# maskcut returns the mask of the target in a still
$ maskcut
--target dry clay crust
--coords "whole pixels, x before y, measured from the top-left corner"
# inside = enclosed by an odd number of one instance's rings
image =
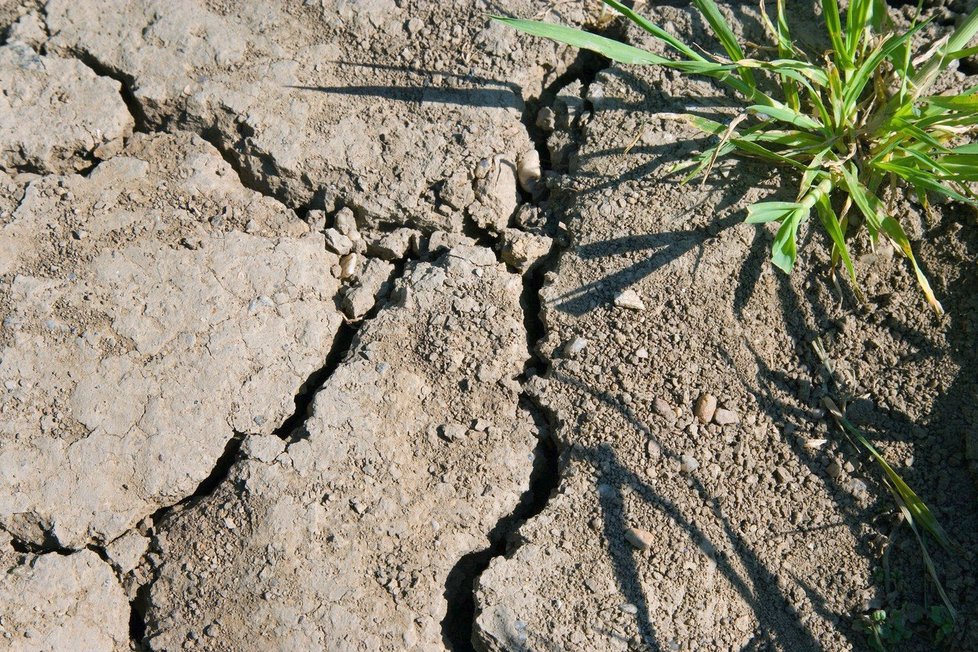
[[[27,45],[16,42],[0,47],[0,168],[45,173],[71,173],[91,166],[95,160],[109,158],[121,149],[124,139],[132,133],[133,119],[119,94],[120,84],[113,80],[98,76],[79,61],[39,55]]]
[[[488,12],[532,12],[534,3],[521,0],[496,8],[476,1],[460,3],[328,0],[300,3],[282,1],[233,3],[186,0],[112,0],[103,3],[51,0],[44,8],[52,52],[82,52],[127,81],[149,124],[162,127],[183,127],[206,134],[232,155],[250,180],[294,206],[334,209],[337,203],[349,204],[368,225],[397,224],[430,230],[460,231],[465,219],[498,232],[506,227],[517,202],[515,167],[519,156],[533,147],[521,122],[524,96],[537,95],[542,85],[566,67],[553,43],[526,40],[487,19]]]
[[[99,165],[89,176],[45,176],[29,182],[18,207],[0,229],[0,302],[4,316],[0,337],[0,524],[23,541],[74,548],[111,541],[155,510],[188,496],[209,473],[235,432],[272,433],[294,410],[293,397],[311,373],[321,367],[341,321],[333,301],[339,284],[328,272],[338,257],[325,251],[324,241],[279,202],[242,188],[234,172],[212,147],[197,136],[137,135],[121,155]]]
[[[441,622],[445,615],[450,571],[464,555],[487,548],[486,532],[515,507],[528,485],[536,439],[531,415],[519,407],[519,376],[527,356],[519,302],[521,283],[483,247],[457,246],[432,263],[412,263],[394,288],[392,302],[363,327],[348,359],[340,365],[317,394],[302,438],[287,444],[275,437],[251,437],[244,443],[245,458],[232,467],[227,481],[199,505],[164,520],[158,527],[158,566],[150,592],[147,639],[152,650],[178,649],[187,640],[199,640],[210,650],[318,650],[443,649]]]
[[[8,553],[9,544],[0,532],[0,614],[0,647],[10,652],[57,652],[65,650],[86,650],[104,652],[123,652],[129,650],[129,604],[111,568],[94,551],[84,550],[68,555],[52,554],[28,555],[18,564],[13,553]]]
[[[552,361],[551,373],[531,386],[556,416],[563,453],[561,485],[544,512],[519,529],[521,545],[506,558],[496,558],[478,580],[476,636],[479,650],[867,649],[868,641],[854,620],[875,608],[901,609],[915,635],[907,649],[930,649],[934,633],[924,613],[930,589],[912,533],[892,522],[893,506],[874,466],[864,465],[826,418],[820,398],[850,396],[849,416],[877,442],[885,455],[935,510],[961,548],[952,555],[938,554],[938,568],[961,617],[959,649],[974,649],[976,509],[975,485],[966,468],[964,439],[975,429],[978,299],[973,263],[978,247],[975,223],[949,205],[941,225],[929,225],[916,207],[903,203],[899,208],[951,318],[941,322],[928,311],[907,265],[883,245],[874,254],[856,245],[861,278],[870,303],[861,308],[848,291],[841,299],[824,273],[828,263],[821,233],[805,231],[799,267],[789,279],[767,262],[773,231],[742,224],[747,204],[778,194],[779,178],[742,164],[717,168],[706,185],[681,186],[663,170],[701,147],[700,134],[664,114],[691,110],[711,115],[730,103],[709,84],[688,82],[668,72],[613,67],[587,89],[594,111],[573,171],[569,229],[574,239],[542,291],[547,338],[541,349]],[[816,336],[826,342],[844,389],[829,383],[810,345]],[[683,35],[698,28],[686,10],[660,7],[656,17]],[[891,544],[888,563],[901,574],[888,592],[873,577],[882,562],[881,544]],[[722,411],[704,423],[693,414],[697,398],[705,392],[717,396]],[[738,23],[758,24],[753,8],[737,8]],[[642,137],[628,156],[621,153],[637,133]]]

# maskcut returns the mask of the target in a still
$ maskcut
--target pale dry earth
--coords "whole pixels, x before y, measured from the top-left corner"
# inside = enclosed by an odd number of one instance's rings
[[[303,1],[0,1],[0,544],[0,647],[19,650],[306,650],[445,649],[518,650],[869,649],[859,618],[880,608],[907,616],[905,649],[931,649],[934,631],[925,611],[935,601],[911,534],[899,522],[877,471],[831,427],[820,400],[833,395],[935,510],[961,550],[932,553],[960,618],[951,647],[976,648],[975,543],[976,382],[976,226],[973,217],[950,205],[933,221],[907,203],[911,231],[949,315],[943,322],[927,313],[905,263],[886,249],[859,251],[868,305],[828,280],[820,234],[806,234],[802,269],[787,279],[766,262],[770,233],[741,224],[748,203],[778,192],[779,178],[744,164],[719,167],[705,186],[679,186],[663,169],[704,143],[667,113],[691,109],[722,114],[729,101],[714,88],[659,72],[617,68],[488,23],[487,13],[506,13],[582,24],[598,17],[582,2]],[[656,17],[681,33],[703,32],[685,9],[661,7]],[[836,381],[811,349],[816,336],[828,343]],[[968,8],[948,1],[934,10],[943,26]],[[755,9],[725,8],[752,35]],[[966,83],[967,66],[947,79],[948,87]]]

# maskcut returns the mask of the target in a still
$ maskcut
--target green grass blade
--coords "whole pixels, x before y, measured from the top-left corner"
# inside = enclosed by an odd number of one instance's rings
[[[816,208],[823,226],[833,242],[833,249],[841,258],[846,269],[851,283],[858,298],[862,301],[862,293],[857,281],[854,266],[837,216],[831,205],[831,201],[828,195],[822,195],[816,203]]]
[[[688,59],[705,61],[704,57],[680,40],[663,29],[616,0],[601,0],[607,5],[650,34],[661,40]]]
[[[928,104],[948,110],[957,111],[973,111],[978,112],[978,95],[974,94],[969,95],[947,96],[931,96],[921,99]]]
[[[842,29],[839,8],[837,0],[824,0],[823,5],[823,12],[827,30],[830,38],[835,56],[835,60],[838,67],[844,70],[848,70],[853,68],[854,64],[846,46]]]
[[[589,33],[579,29],[540,21],[517,19],[498,16],[492,16],[493,20],[509,26],[530,35],[546,38],[576,47],[596,52],[614,61],[627,64],[646,65],[668,65],[676,62],[638,48],[604,37]]]
[[[780,107],[756,105],[748,106],[747,111],[759,114],[787,123],[800,128],[818,131],[823,125],[804,114],[793,110],[787,107]]]
[[[835,404],[832,400],[826,397],[823,401],[833,417],[846,432],[855,438],[879,465],[884,472],[887,479],[894,487],[902,503],[907,507],[915,522],[920,523],[944,547],[949,550],[954,546],[939,522],[928,507],[905,482],[899,474],[895,471],[855,425],[851,423]]]
[[[798,226],[808,218],[809,211],[800,208],[791,212],[783,221],[781,226],[776,234],[772,248],[771,260],[774,265],[786,273],[790,274],[797,257],[797,248],[796,237]]]
[[[745,223],[750,224],[759,224],[774,221],[779,221],[787,218],[793,213],[803,207],[800,203],[794,202],[770,201],[772,202],[759,202],[752,205],[748,208],[748,213]]]
[[[891,55],[908,42],[916,32],[923,28],[927,22],[915,26],[905,33],[892,36],[876,47],[846,82],[843,94],[844,104],[843,115],[850,115],[866,87],[873,77],[873,73],[877,70],[883,61],[888,59]]]
[[[978,31],[978,8],[975,8],[959,26],[950,35],[945,46],[937,55],[932,57],[921,69],[916,72],[912,80],[912,84],[919,89],[918,95],[924,93],[936,78],[938,73],[946,68],[948,64],[947,53],[957,52],[966,48],[968,44]]]
[[[937,574],[936,568],[930,555],[923,539],[913,520],[911,511],[902,503],[901,504],[899,495],[892,486],[888,485],[888,489],[897,501],[903,514],[915,537],[921,550],[924,563],[929,575],[934,582],[939,595],[953,622],[957,619],[957,614]]]
[[[697,7],[711,27],[714,33],[731,60],[736,61],[746,58],[731,28],[722,15],[714,0],[693,0],[693,4]],[[756,88],[756,81],[751,71],[746,69],[741,69],[741,76],[744,82],[751,88]]]
[[[867,35],[867,23],[870,17],[872,0],[850,0],[846,15],[845,47],[850,60],[856,60],[857,51]]]
[[[919,266],[914,255],[908,238],[899,222],[890,216],[885,216],[882,221],[882,229],[901,250],[911,263],[918,283],[924,293],[927,300],[936,314],[943,315],[945,311],[935,296],[928,280]]]

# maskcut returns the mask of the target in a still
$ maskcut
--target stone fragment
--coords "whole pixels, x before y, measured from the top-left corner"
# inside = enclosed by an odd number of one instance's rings
[[[412,242],[421,236],[420,232],[414,229],[400,228],[392,232],[384,235],[377,240],[370,243],[367,248],[368,254],[390,261],[403,260],[412,247]]]
[[[443,231],[434,231],[423,245],[422,250],[422,256],[429,258],[439,255],[447,250],[462,246],[476,246],[475,240],[459,233],[451,233]]]
[[[690,473],[698,469],[700,465],[696,458],[690,454],[685,454],[681,456],[681,460],[680,470],[685,473]]]
[[[864,498],[868,493],[868,486],[864,480],[857,478],[852,478],[849,483],[851,492],[858,498]]]
[[[448,206],[457,211],[461,211],[470,205],[475,199],[475,193],[473,189],[472,181],[466,173],[462,171],[455,171],[445,182],[440,194],[440,199]]]
[[[455,442],[465,437],[466,432],[466,428],[460,424],[445,424],[439,428],[439,435],[449,442]]]
[[[841,475],[842,471],[842,467],[837,460],[832,460],[826,468],[826,472],[830,478],[836,479]]]
[[[394,269],[393,264],[377,259],[370,259],[359,276],[357,285],[349,290],[344,297],[342,304],[343,309],[349,319],[361,319],[374,305],[378,297],[384,293]]]
[[[552,248],[552,239],[546,236],[535,234],[512,228],[508,228],[503,231],[502,237],[503,245],[500,252],[501,259],[519,271],[524,272],[534,268],[545,258]]]
[[[241,450],[242,455],[250,457],[265,463],[270,463],[276,459],[285,449],[285,441],[275,434],[268,435],[248,435],[242,443]]]
[[[712,422],[722,426],[735,424],[739,422],[739,416],[735,411],[723,408],[716,408],[713,414]]]
[[[553,131],[556,125],[556,116],[554,110],[550,107],[545,106],[539,110],[535,123],[537,127],[546,132],[550,132]]]
[[[358,271],[359,256],[355,253],[350,253],[341,257],[339,263],[339,278],[344,280],[357,275]]]
[[[525,191],[530,193],[534,192],[541,177],[541,165],[539,153],[536,149],[530,149],[525,152],[519,157],[517,170],[520,187]]]
[[[359,235],[355,215],[351,209],[344,207],[339,210],[334,217],[334,226],[339,232],[353,240],[359,239]]]
[[[568,358],[574,358],[586,348],[588,344],[588,340],[585,337],[575,336],[566,343],[563,348],[563,354]]]
[[[620,307],[636,311],[641,311],[645,309],[645,305],[635,290],[631,289],[627,289],[619,294],[614,301],[614,305]]]
[[[650,549],[654,541],[654,536],[652,533],[642,529],[631,527],[626,529],[624,535],[629,544],[638,550],[643,551]]]
[[[488,174],[476,183],[476,195],[480,208],[476,209],[470,208],[470,212],[478,226],[499,233],[504,231],[519,202],[519,197],[516,166],[508,156],[495,156]]]
[[[136,568],[148,548],[150,540],[134,530],[130,530],[115,540],[109,543],[105,548],[106,554],[109,560],[118,572],[125,574]]]
[[[328,228],[324,231],[325,245],[328,250],[341,256],[348,254],[353,250],[353,243],[351,239],[334,228]]]
[[[713,420],[717,407],[717,398],[710,394],[704,393],[699,396],[694,406],[694,414],[700,423],[706,424]]]
[[[134,122],[120,94],[120,82],[99,76],[78,60],[39,55],[24,42],[12,42],[0,48],[0,169],[33,171],[44,173],[68,173],[85,169],[98,160],[108,158],[121,150],[124,139],[132,133]]]
[[[654,412],[671,423],[675,421],[676,417],[675,412],[670,404],[662,398],[657,397],[653,400],[652,407]]]
[[[31,11],[18,19],[8,30],[6,35],[7,41],[12,43],[16,41],[27,44],[37,52],[47,38],[42,18],[35,12]]]

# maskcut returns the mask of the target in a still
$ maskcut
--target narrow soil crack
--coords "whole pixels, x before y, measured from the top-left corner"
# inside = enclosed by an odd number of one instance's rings
[[[314,397],[341,364],[347,360],[356,343],[356,337],[363,324],[372,320],[387,306],[395,284],[404,274],[411,256],[393,261],[394,269],[387,281],[387,292],[377,298],[375,304],[361,319],[354,321],[344,321],[334,337],[333,343],[321,368],[313,372],[301,386],[294,399],[296,409],[275,432],[280,438],[290,441],[306,438],[307,434],[303,428],[303,424],[310,415],[311,408]]]
[[[388,293],[378,298],[375,304],[363,319],[353,322],[344,322],[338,330],[322,367],[312,373],[302,385],[294,400],[296,409],[273,433],[289,442],[308,436],[303,426],[310,413],[312,402],[316,394],[349,356],[356,344],[358,332],[364,323],[373,319],[387,305],[391,289],[405,271],[409,257],[394,262],[395,268],[388,281]],[[150,520],[154,528],[175,512],[190,508],[212,494],[227,479],[234,464],[238,461],[245,434],[236,432],[229,441],[208,477],[203,480],[192,494],[172,505],[161,508],[151,515]],[[147,629],[146,615],[151,604],[150,595],[151,588],[158,578],[158,565],[153,564],[152,577],[136,589],[135,596],[130,602],[130,619],[129,624],[132,649],[140,650],[145,648],[144,641]],[[158,546],[152,544],[147,554],[158,554]]]
[[[97,75],[111,79],[120,84],[120,95],[134,121],[134,133],[167,133],[172,131],[173,125],[179,118],[175,115],[169,115],[159,124],[154,124],[148,117],[134,91],[135,81],[132,77],[106,64],[90,53],[73,47],[67,53],[91,70]],[[254,174],[242,166],[233,149],[227,145],[218,130],[205,128],[195,129],[179,126],[180,130],[195,133],[215,148],[236,174],[240,183],[243,187],[268,197],[274,198],[293,210],[298,216],[305,217],[309,207],[295,206],[279,193],[275,193]],[[46,46],[41,46],[41,54],[56,56],[48,51]],[[101,161],[95,160],[90,167],[82,172],[86,174]]]
[[[528,488],[513,511],[498,521],[488,534],[489,547],[462,557],[451,570],[446,585],[447,613],[441,624],[444,644],[456,652],[476,649],[475,620],[478,616],[475,599],[479,579],[495,557],[510,555],[519,545],[517,531],[521,525],[544,510],[560,481],[558,463],[560,451],[554,436],[555,415],[535,397],[524,391],[520,401],[520,409],[525,410],[533,419],[539,439],[534,451],[534,460]],[[524,381],[547,372],[549,363],[539,348],[546,336],[540,294],[548,272],[554,270],[561,255],[569,243],[561,231],[561,212],[557,207],[558,203],[549,190],[532,196],[524,192],[523,202],[536,206],[547,216],[546,233],[554,239],[551,249],[539,264],[523,275],[523,289],[520,302],[530,355],[524,368]],[[553,169],[546,131],[537,126],[537,115],[542,108],[553,106],[560,90],[576,81],[581,81],[585,95],[588,87],[600,71],[609,66],[607,58],[582,50],[566,72],[545,88],[540,97],[526,99],[522,121],[539,155],[544,176]],[[575,145],[581,141],[580,127],[575,127],[572,134]],[[604,32],[607,36],[616,26]]]

